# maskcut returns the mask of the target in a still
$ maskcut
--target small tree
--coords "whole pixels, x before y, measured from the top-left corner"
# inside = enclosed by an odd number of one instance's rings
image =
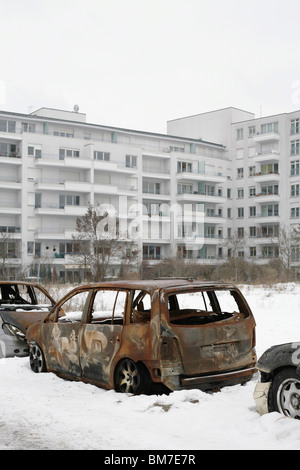
[[[76,234],[72,237],[79,243],[79,253],[77,256],[77,262],[82,266],[86,278],[89,271],[93,281],[103,281],[110,274],[112,262],[118,260],[121,267],[123,277],[129,266],[135,262],[137,258],[136,246],[134,242],[129,241],[125,238],[121,239],[119,232],[119,221],[115,213],[110,213],[100,207],[89,207],[86,214],[76,220]]]
[[[278,234],[276,238],[272,239],[272,244],[278,248],[278,257],[285,271],[286,279],[290,280],[291,270],[291,265],[297,256],[295,256],[299,250],[300,246],[300,225],[287,227],[283,226],[279,226]]]

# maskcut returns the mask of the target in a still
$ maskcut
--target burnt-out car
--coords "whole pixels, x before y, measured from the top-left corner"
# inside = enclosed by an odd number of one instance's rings
[[[300,420],[300,342],[292,342],[273,346],[266,350],[259,359],[257,363],[257,368],[260,373],[260,380],[257,384],[254,391],[254,397],[258,412],[262,415],[266,413],[276,411],[281,413],[286,416]]]
[[[0,358],[16,356],[26,356],[30,353],[26,338],[26,332],[28,327],[32,324],[45,318],[55,303],[53,299],[47,291],[40,285],[31,282],[19,281],[0,281]]]
[[[31,326],[27,332],[27,339],[30,346],[30,366],[34,372],[51,371],[65,378],[85,381],[109,389],[137,394],[155,392],[161,387],[166,391],[187,388],[198,388],[202,390],[212,390],[222,386],[243,383],[251,379],[255,369],[255,322],[252,312],[240,291],[234,285],[205,283],[182,279],[110,282],[98,284],[83,285],[74,289],[58,302],[43,322]]]

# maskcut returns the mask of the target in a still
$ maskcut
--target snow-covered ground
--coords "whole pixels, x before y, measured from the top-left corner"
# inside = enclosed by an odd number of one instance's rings
[[[182,391],[160,396],[134,396],[107,391],[88,384],[63,380],[51,373],[35,374],[30,370],[28,358],[8,358],[0,360],[0,449],[53,449],[108,450],[175,450],[178,454],[179,450],[242,449],[300,449],[300,422],[274,412],[260,417],[255,408],[253,391],[258,378],[257,373],[252,381],[243,386],[227,387],[214,394],[207,394],[198,390]],[[290,284],[270,288],[241,286],[255,316],[257,325],[257,356],[261,355],[265,349],[274,344],[300,340],[300,285]]]

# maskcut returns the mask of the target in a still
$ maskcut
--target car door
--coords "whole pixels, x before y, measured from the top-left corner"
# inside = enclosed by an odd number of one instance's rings
[[[54,321],[49,321],[43,324],[43,340],[45,347],[44,349],[46,357],[48,369],[57,372],[62,375],[69,377],[81,377],[80,352],[80,339],[82,327],[82,319],[88,306],[90,289],[84,290],[74,291],[58,304],[54,313]]]
[[[128,294],[127,290],[118,290],[101,288],[95,290],[91,303],[90,310],[87,317],[87,321],[82,326],[80,341],[80,357],[82,376],[85,380],[91,381],[104,386],[109,384],[112,364],[115,356],[120,348],[124,317],[127,302]]]

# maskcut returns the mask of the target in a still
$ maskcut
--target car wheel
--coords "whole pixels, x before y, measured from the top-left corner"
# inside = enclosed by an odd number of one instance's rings
[[[151,380],[149,376],[148,372],[143,364],[135,363],[132,359],[127,358],[120,361],[116,368],[115,373],[115,390],[118,392],[138,394],[145,393],[149,393],[151,388]]]
[[[38,373],[46,371],[46,366],[44,356],[42,351],[38,345],[35,344],[31,346],[30,351],[29,358],[30,362],[30,366],[33,372]]]
[[[269,411],[277,411],[291,418],[300,419],[300,378],[297,374],[295,368],[290,367],[282,370],[274,377],[269,394]]]

